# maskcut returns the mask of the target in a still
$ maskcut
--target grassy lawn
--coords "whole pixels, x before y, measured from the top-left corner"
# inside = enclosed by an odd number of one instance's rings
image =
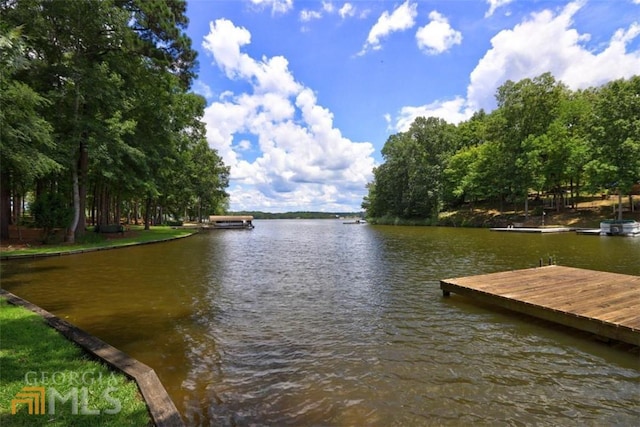
[[[152,425],[145,402],[140,395],[136,384],[119,373],[115,373],[106,366],[89,358],[81,349],[47,325],[41,317],[24,308],[11,305],[4,298],[0,301],[0,426],[7,426],[132,426],[145,426]],[[23,387],[44,387],[45,399],[45,414],[28,414],[27,403],[18,404],[16,413],[12,414],[12,402],[18,392],[24,392]]]
[[[166,226],[155,226],[150,228],[150,230],[144,230],[142,226],[132,226],[128,231],[123,234],[118,233],[108,234],[99,234],[91,232],[87,232],[86,236],[80,241],[74,244],[67,244],[63,243],[50,245],[32,245],[29,247],[22,247],[14,249],[6,249],[2,251],[2,255],[9,257],[20,255],[28,255],[54,253],[64,253],[101,248],[110,248],[114,247],[168,240],[193,234],[196,230],[188,229],[176,229]]]

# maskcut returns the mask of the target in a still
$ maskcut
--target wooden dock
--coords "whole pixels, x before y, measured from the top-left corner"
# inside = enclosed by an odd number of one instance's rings
[[[635,276],[552,265],[544,267],[441,280],[440,285],[444,296],[449,296],[451,292],[484,302],[619,341],[640,346],[640,276]]]
[[[498,227],[496,228],[490,228],[490,231],[504,232],[527,233],[536,233],[540,234],[547,233],[556,233],[576,231],[574,228],[562,227]]]

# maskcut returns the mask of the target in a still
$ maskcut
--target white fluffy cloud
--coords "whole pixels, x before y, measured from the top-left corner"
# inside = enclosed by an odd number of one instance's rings
[[[321,19],[323,15],[322,16],[322,11],[305,9],[300,12],[300,20],[303,22],[307,22],[318,19]]]
[[[461,32],[454,30],[450,25],[447,18],[436,11],[432,11],[429,15],[430,22],[416,31],[416,38],[418,46],[421,50],[428,54],[434,55],[442,53],[448,50],[455,45],[461,44],[462,40],[462,36]]]
[[[492,16],[497,9],[503,6],[512,2],[514,0],[486,0],[490,7],[489,9],[485,14],[485,18]]]
[[[352,4],[347,2],[338,10],[339,15],[344,19],[348,17],[351,17],[355,15],[356,11],[356,9]]]
[[[346,2],[340,8],[336,8],[332,2],[327,2],[323,1],[317,9],[303,9],[300,13],[300,20],[303,22],[309,22],[309,21],[322,19],[326,15],[338,14],[342,20],[356,16],[357,8],[352,3]],[[363,10],[359,14],[362,18],[368,11]]]
[[[491,39],[492,48],[485,54],[471,74],[467,95],[469,104],[473,107],[491,108],[494,104],[495,90],[507,80],[517,81],[529,77],[534,77],[545,72],[551,72],[555,77],[574,89],[600,85],[608,81],[637,74],[640,69],[640,52],[626,52],[626,46],[640,34],[640,24],[634,23],[628,28],[618,29],[604,49],[597,52],[584,46],[590,38],[589,34],[581,34],[573,27],[573,16],[583,7],[584,1],[577,1],[566,5],[557,15],[549,10],[535,13],[512,29],[501,31]]]
[[[193,91],[203,96],[208,100],[209,100],[214,97],[214,93],[212,90],[207,84],[200,80],[196,80],[194,83],[193,87]]]
[[[351,210],[358,207],[366,191],[364,186],[370,180],[374,164],[372,144],[354,142],[343,136],[333,124],[333,115],[329,110],[319,105],[313,91],[297,82],[288,68],[288,60],[279,56],[257,60],[242,52],[241,47],[251,42],[251,35],[246,29],[235,26],[231,21],[220,19],[210,24],[210,30],[202,45],[213,57],[213,61],[224,73],[227,78],[244,82],[251,86],[251,93],[225,94],[206,108],[204,119],[207,126],[207,137],[210,145],[218,150],[227,165],[231,166],[231,206],[233,210],[248,209],[281,210],[300,209],[323,210]],[[248,161],[242,157],[249,150],[255,150],[260,154]],[[254,146],[245,135],[251,135],[255,142]]]
[[[418,117],[436,117],[441,118],[450,123],[458,123],[467,119],[474,113],[466,108],[466,102],[464,98],[457,96],[454,100],[436,101],[430,104],[415,107],[407,106],[402,108],[396,120],[395,124],[391,130],[403,132],[407,131],[414,120]]]
[[[277,13],[285,13],[293,8],[293,0],[250,0],[252,4],[262,7],[271,8],[272,13],[276,14]]]
[[[492,110],[495,106],[495,94],[498,87],[508,80],[517,81],[549,72],[573,89],[577,89],[600,85],[614,79],[627,78],[638,73],[640,69],[640,50],[627,52],[627,46],[640,35],[640,23],[636,22],[625,28],[618,28],[604,47],[600,46],[598,50],[585,46],[590,39],[590,34],[579,32],[574,26],[573,18],[584,5],[584,1],[580,0],[568,4],[557,12],[548,9],[530,15],[515,27],[498,32],[491,40],[491,47],[480,60],[470,75],[466,98],[458,97],[452,100],[436,101],[427,105],[403,107],[394,119],[389,120],[390,129],[398,131],[406,130],[415,117],[423,115],[440,117],[453,123],[467,119],[478,109]],[[506,3],[497,0],[490,3],[497,7]]]
[[[402,31],[412,28],[415,24],[415,19],[417,15],[417,4],[407,0],[391,13],[387,11],[383,12],[376,23],[372,27],[365,43],[359,55],[363,55],[370,50],[377,50],[381,49],[381,40],[393,32]]]

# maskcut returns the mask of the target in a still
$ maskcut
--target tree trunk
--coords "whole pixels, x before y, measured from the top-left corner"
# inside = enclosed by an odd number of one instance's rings
[[[114,208],[115,214],[115,222],[116,224],[120,224],[121,222],[121,212],[120,205],[121,205],[119,196],[115,196],[117,197],[114,197],[115,204]]]
[[[101,193],[100,218],[98,223],[101,225],[105,225],[109,224],[109,197],[108,190],[103,186]]]
[[[571,209],[575,209],[574,196],[574,190],[573,179],[571,179],[570,182],[570,189],[571,205]]]
[[[78,175],[77,168],[73,167],[72,170],[72,176],[73,198],[73,213],[74,211],[73,219],[71,224],[68,228],[66,238],[65,240],[69,243],[75,243],[75,231],[79,221],[80,209],[80,200],[78,182]]]
[[[139,225],[138,218],[139,218],[138,207],[138,201],[136,198],[133,203],[134,220],[134,224],[137,225]]]
[[[85,205],[81,205],[80,198],[81,198],[80,191],[79,175],[87,171],[82,171],[83,151],[84,143],[83,139],[84,135],[80,130],[79,122],[80,112],[80,86],[76,81],[76,91],[74,105],[74,119],[76,136],[79,136],[81,142],[78,148],[78,157],[76,162],[72,166],[73,205],[73,220],[70,226],[67,230],[66,241],[73,244],[75,240],[76,231],[80,223],[81,216],[84,217],[84,213],[81,213],[81,208]],[[83,190],[86,197],[86,189]],[[83,218],[83,226],[86,221]]]
[[[102,208],[102,184],[97,184],[96,187],[95,193],[95,197],[96,199],[94,203],[96,207],[96,215],[95,219],[94,226],[99,226],[102,222],[101,218]]]
[[[83,135],[83,140],[80,145],[79,151],[78,172],[78,187],[79,205],[78,220],[74,229],[76,237],[84,236],[86,228],[86,210],[87,188],[88,162],[88,148]]]
[[[151,197],[147,197],[146,202],[146,206],[144,218],[144,227],[145,231],[150,229],[151,211],[151,201],[152,203]]]
[[[10,174],[5,170],[1,170],[0,173],[0,238],[5,239],[9,239],[9,225],[11,213],[10,198],[11,200],[10,183]]]
[[[97,205],[96,207],[97,199],[97,185],[93,185],[93,192],[91,212],[91,222],[94,227],[96,224],[96,211]]]
[[[23,197],[17,193],[18,192],[14,190],[13,201],[13,214],[12,223],[19,224],[22,216],[22,208],[23,204],[22,203]]]
[[[618,220],[622,220],[623,219],[622,214],[622,193],[619,188],[618,191]]]

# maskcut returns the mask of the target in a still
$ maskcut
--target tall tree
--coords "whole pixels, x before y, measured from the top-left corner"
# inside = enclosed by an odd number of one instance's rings
[[[175,0],[87,0],[79,2],[36,0],[18,0],[3,9],[3,16],[16,25],[23,24],[31,44],[31,55],[37,64],[28,77],[38,92],[52,101],[48,117],[55,129],[59,159],[69,171],[73,190],[74,219],[68,235],[70,241],[84,232],[87,192],[90,179],[99,179],[111,186],[122,184],[110,178],[121,176],[122,170],[135,183],[135,168],[125,167],[142,164],[140,146],[149,146],[124,137],[132,132],[137,116],[131,110],[142,101],[132,99],[140,92],[135,89],[143,80],[139,76],[147,71],[155,76],[172,75],[178,83],[178,91],[186,91],[194,75],[196,53],[191,48],[191,42],[184,32],[187,24],[185,1]],[[156,99],[174,91],[175,85],[156,85],[157,95],[144,98],[152,106]],[[154,135],[158,135],[162,130],[173,131],[162,125]],[[110,167],[101,171],[97,165],[106,163]],[[156,84],[162,76],[150,80]],[[164,136],[160,142],[172,139]]]
[[[50,172],[59,170],[60,166],[51,156],[54,146],[52,136],[52,126],[43,118],[42,111],[48,101],[36,92],[31,86],[16,80],[17,74],[26,70],[30,65],[26,44],[19,28],[10,29],[1,24],[0,29],[0,112],[0,157],[1,161],[0,180],[0,238],[7,239],[9,235],[11,189],[18,184],[26,185]]]
[[[449,158],[455,150],[458,141],[455,126],[447,123],[444,119],[417,117],[407,133],[416,147],[414,153],[407,153],[409,157],[409,189],[405,211],[405,217],[426,216],[436,220],[443,202],[444,178],[444,172]]]
[[[210,148],[205,139],[201,139],[193,149],[191,153],[191,157],[193,172],[191,184],[193,188],[196,199],[196,209],[198,222],[202,222],[203,216],[207,214],[215,214],[218,207],[223,206],[228,195],[224,190],[228,185],[229,168],[224,165],[221,158],[214,149]]]
[[[196,58],[197,52],[191,48],[191,39],[185,34],[188,23],[186,12],[187,4],[185,0],[114,0],[115,5],[129,12],[130,20],[130,27],[134,34],[134,41],[133,52],[147,59],[154,65],[177,76],[184,90],[189,88],[194,77],[197,64]]]
[[[540,174],[539,163],[532,162],[533,157],[530,151],[535,146],[534,139],[546,133],[550,123],[554,120],[559,102],[566,90],[564,85],[557,82],[550,73],[546,73],[532,79],[524,79],[516,83],[508,81],[499,88],[496,96],[500,113],[504,120],[499,130],[497,140],[504,146],[504,152],[510,156],[507,163],[512,169],[510,175],[510,192],[514,202],[521,198],[525,203],[525,216],[528,216],[528,193],[530,188],[536,184]]]
[[[599,91],[594,110],[594,125],[592,132],[594,143],[595,158],[587,166],[592,185],[609,188],[615,188],[618,194],[619,202],[618,219],[622,219],[622,194],[628,194],[632,186],[640,181],[640,76],[634,76],[627,80],[623,79],[614,81],[602,87]]]
[[[372,217],[397,216],[403,216],[404,207],[403,200],[404,192],[408,185],[408,157],[405,152],[411,150],[405,147],[407,144],[407,139],[405,133],[400,133],[389,136],[382,150],[382,155],[385,161],[382,165],[374,169],[374,182],[369,186],[370,200],[370,205],[368,211],[368,215]]]
[[[586,163],[590,160],[591,154],[589,148],[589,124],[592,108],[586,92],[582,91],[568,94],[560,99],[556,109],[557,115],[549,126],[546,133],[536,138],[534,142],[534,147],[531,151],[537,156],[533,161],[538,163],[537,168],[542,172],[539,181],[547,192],[553,192],[558,202],[556,206],[559,211],[563,206],[562,200],[565,196],[565,187],[569,184],[571,195],[574,195],[574,186],[579,191],[583,176]]]
[[[436,218],[443,201],[444,179],[444,171],[448,158],[452,153],[457,141],[455,126],[448,124],[443,119],[419,117],[414,121],[409,130],[389,137],[382,151],[385,163],[374,170],[375,182],[369,187],[368,216],[395,216],[401,218]]]

